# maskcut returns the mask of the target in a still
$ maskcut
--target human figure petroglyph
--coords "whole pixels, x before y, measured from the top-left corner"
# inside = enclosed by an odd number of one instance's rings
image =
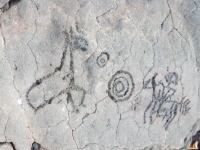
[[[143,89],[152,89],[152,95],[151,100],[144,112],[144,123],[146,123],[147,116],[147,112],[150,112],[148,116],[150,119],[150,125],[151,123],[152,125],[156,118],[162,117],[165,122],[164,126],[166,130],[170,124],[176,116],[177,115],[178,107],[181,114],[185,115],[189,110],[190,109],[188,105],[189,105],[190,101],[184,97],[183,96],[180,102],[176,101],[174,95],[176,91],[176,86],[178,83],[178,76],[176,72],[170,72],[164,76],[164,80],[161,80],[157,81],[156,78],[158,74],[159,73],[155,73],[153,77],[148,80],[144,83]]]
[[[78,111],[77,107],[82,105],[85,98],[86,91],[85,91],[83,87],[79,87],[81,86],[75,84],[74,67],[74,51],[77,50],[82,50],[83,52],[87,50],[88,44],[87,40],[84,38],[82,34],[82,33],[78,30],[75,34],[74,31],[71,27],[69,32],[64,32],[66,36],[65,43],[65,47],[61,60],[60,66],[55,68],[54,72],[51,73],[39,79],[34,83],[31,86],[28,90],[26,94],[26,98],[29,105],[32,108],[36,111],[37,111],[42,108],[48,104],[51,104],[54,99],[61,95],[65,93],[67,94],[67,100],[68,102],[72,102],[73,106],[74,107],[76,112]],[[46,99],[48,100],[44,99],[43,100],[41,104],[37,106],[34,106],[30,98],[29,97],[30,92],[39,86],[42,85],[43,82],[54,76],[59,72],[62,72],[63,67],[66,59],[67,51],[70,56],[69,73],[68,73],[62,78],[64,83],[66,79],[69,82],[68,87],[67,87],[51,97],[52,98]],[[77,27],[76,25],[76,29],[77,31]],[[76,97],[78,96],[79,98]]]

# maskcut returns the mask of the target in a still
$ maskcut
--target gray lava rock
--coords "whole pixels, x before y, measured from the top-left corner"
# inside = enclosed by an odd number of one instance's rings
[[[14,150],[11,144],[9,143],[2,143],[4,144],[0,144],[0,150]]]
[[[199,111],[200,104],[199,97],[200,43],[200,2],[196,0],[87,0],[2,0],[0,4],[1,11],[0,18],[0,110],[1,117],[0,122],[0,143],[13,142],[16,150],[40,149],[57,150],[84,149],[89,150],[100,149],[145,149],[160,149],[164,150],[177,149],[188,149],[193,137],[200,128]]]
[[[0,8],[1,8],[6,5],[9,1],[10,0],[1,0],[0,3]]]

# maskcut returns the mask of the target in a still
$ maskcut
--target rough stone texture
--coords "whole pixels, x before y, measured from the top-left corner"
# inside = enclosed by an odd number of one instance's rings
[[[0,142],[0,150],[14,150],[12,144],[8,143],[3,143],[1,144]]]
[[[12,143],[0,143],[0,150],[15,150],[15,146],[14,148]]]
[[[0,143],[12,142],[16,150],[30,150],[34,141],[40,144],[42,150],[61,150],[80,149],[91,150],[98,149],[102,150],[119,149],[163,149],[188,149],[192,137],[200,127],[199,112],[200,103],[199,99],[200,73],[200,0],[194,0],[71,0],[32,0],[10,1],[0,0],[0,7],[5,8],[0,17],[0,86]],[[4,145],[0,145],[0,150],[4,150]]]

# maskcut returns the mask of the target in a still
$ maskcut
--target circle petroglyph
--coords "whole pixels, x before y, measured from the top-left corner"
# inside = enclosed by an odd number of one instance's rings
[[[122,71],[117,71],[112,77],[108,83],[108,94],[111,99],[117,102],[118,101],[123,101],[128,100],[131,96],[134,89],[134,85],[135,87],[133,80],[132,75],[128,72],[121,70]]]
[[[109,59],[109,54],[106,52],[102,52],[97,58],[97,63],[100,68],[104,67]]]

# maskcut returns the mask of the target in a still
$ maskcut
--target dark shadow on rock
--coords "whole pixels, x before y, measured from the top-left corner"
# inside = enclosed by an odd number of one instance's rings
[[[3,13],[7,11],[13,6],[19,3],[21,0],[10,0],[9,2],[5,4],[2,8],[0,8]]]

